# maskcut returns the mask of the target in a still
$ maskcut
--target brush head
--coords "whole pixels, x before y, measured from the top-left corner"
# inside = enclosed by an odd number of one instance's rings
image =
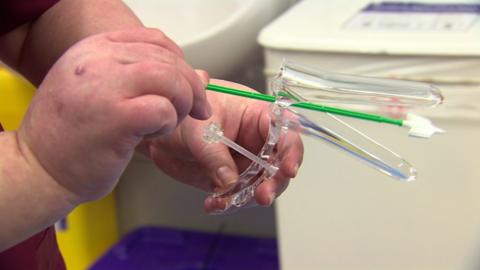
[[[445,133],[446,131],[433,125],[433,124],[430,120],[426,118],[412,113],[408,113],[406,120],[402,121],[404,126],[410,127],[409,136],[424,138],[428,139],[437,133]]]
[[[203,137],[204,141],[208,143],[215,143],[221,140],[223,136],[223,129],[217,123],[213,122],[206,127],[205,126]]]

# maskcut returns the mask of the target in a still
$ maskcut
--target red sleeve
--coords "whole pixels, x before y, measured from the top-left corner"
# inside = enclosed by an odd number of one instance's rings
[[[29,21],[33,20],[37,18],[44,12],[60,0],[0,0],[0,35],[1,35],[10,31]]]
[[[54,226],[53,226],[37,234],[9,249],[0,253],[0,269],[17,269],[40,270],[67,270],[57,244]]]
[[[41,270],[65,270],[66,268],[57,244],[54,226],[45,230],[16,245],[0,253],[0,269],[18,269]],[[8,32],[27,22],[35,19],[60,0],[0,0],[0,35]],[[0,123],[0,132],[4,130]]]

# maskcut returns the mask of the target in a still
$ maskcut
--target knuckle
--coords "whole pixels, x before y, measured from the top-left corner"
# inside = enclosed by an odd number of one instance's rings
[[[148,28],[143,28],[146,32],[146,34],[148,34],[160,40],[168,39],[165,33],[159,29],[158,28],[146,27]]]
[[[157,105],[155,109],[155,111],[163,115],[167,116],[167,119],[174,120],[176,119],[172,119],[173,114],[172,107],[171,101],[164,97],[161,97],[156,104]]]
[[[159,47],[155,49],[157,50],[159,55],[161,55],[161,61],[163,62],[177,66],[179,62],[179,57],[172,52],[162,47]]]
[[[172,105],[168,99],[162,97],[161,102],[157,103],[156,113],[153,115],[161,115],[163,119],[162,120],[163,122],[162,127],[159,131],[164,134],[173,131],[176,127],[179,119],[178,118],[176,114],[174,109],[172,109]]]
[[[169,46],[173,44],[173,43],[167,35],[162,31],[158,29],[154,28],[146,28],[146,33],[152,40],[152,41],[158,45],[162,45],[161,44]]]
[[[143,61],[132,65],[132,71],[133,75],[142,76],[149,78],[151,76],[153,80],[155,77],[159,77],[161,79],[168,78],[168,77],[170,73],[168,65],[164,65],[163,63],[157,62],[150,60],[146,61]]]
[[[183,53],[182,49],[177,46],[174,41],[173,41],[162,31],[158,29],[154,28],[147,28],[148,33],[153,42],[170,50],[174,53],[180,55],[178,56],[184,57],[184,53]]]
[[[171,101],[174,106],[177,110],[177,112],[179,116],[179,118],[183,119],[191,110],[193,105],[193,94],[189,86],[185,81],[185,79],[181,78],[176,81],[176,92],[172,98]]]

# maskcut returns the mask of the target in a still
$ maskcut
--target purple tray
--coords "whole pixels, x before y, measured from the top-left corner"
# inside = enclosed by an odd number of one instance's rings
[[[93,265],[89,270],[159,270],[163,269],[186,270],[218,270],[222,269],[235,270],[253,269],[274,270],[279,270],[276,239],[270,238],[260,238],[219,234],[155,227],[144,227],[131,232],[122,239]]]

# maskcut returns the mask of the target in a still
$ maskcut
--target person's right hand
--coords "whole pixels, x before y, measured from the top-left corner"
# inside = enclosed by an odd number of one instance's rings
[[[129,30],[105,33],[90,37],[78,43],[68,50],[53,66],[41,84],[18,133],[19,142],[24,144],[51,177],[72,194],[72,202],[78,203],[99,198],[111,191],[130,159],[137,145],[144,137],[169,133],[188,115],[198,119],[207,119],[212,113],[205,94],[205,88],[199,76],[185,61],[179,47],[158,30],[138,28]]]

